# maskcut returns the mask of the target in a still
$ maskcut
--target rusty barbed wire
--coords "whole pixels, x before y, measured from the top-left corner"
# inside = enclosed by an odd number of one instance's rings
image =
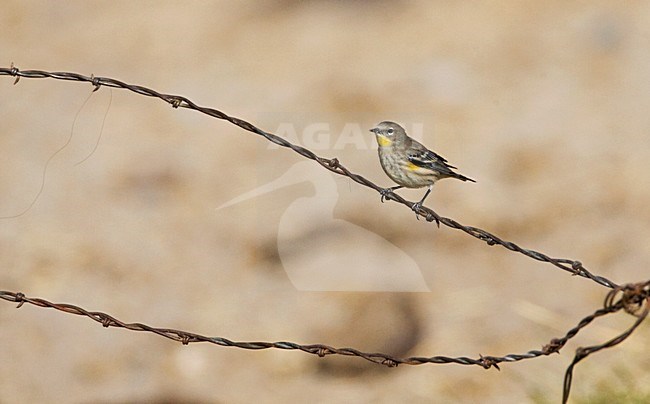
[[[333,173],[347,177],[357,183],[373,189],[381,194],[384,189],[360,175],[352,172],[340,163],[337,158],[325,158],[304,147],[292,143],[274,134],[267,132],[244,120],[230,116],[216,109],[212,108],[199,106],[184,96],[165,94],[143,86],[130,84],[109,77],[87,76],[71,72],[50,72],[39,70],[20,70],[12,64],[9,68],[0,67],[0,76],[4,75],[15,77],[14,84],[18,83],[21,78],[50,78],[59,80],[85,82],[92,83],[95,92],[102,86],[125,89],[137,94],[161,99],[175,108],[185,108],[194,110],[215,118],[227,121],[247,131],[257,134],[278,145],[292,150],[302,156],[316,162]],[[483,241],[490,246],[499,245],[513,252],[517,252],[535,260],[549,263],[565,271],[591,280],[603,286],[613,289],[617,284],[602,276],[593,274],[586,269],[580,261],[561,258],[554,258],[537,251],[523,248],[512,242],[504,240],[489,232],[475,227],[463,225],[452,219],[440,216],[435,211],[423,205],[416,213],[426,218],[428,222],[436,222],[438,226],[442,224],[450,228],[460,230],[475,238]],[[385,194],[385,200],[391,200],[413,209],[414,202],[406,200],[394,192],[389,192]]]
[[[20,292],[0,291],[0,299],[18,304],[17,309],[27,303],[38,307],[51,308],[63,312],[87,317],[99,323],[104,327],[114,327],[137,331],[149,332],[187,345],[191,343],[206,342],[221,346],[253,350],[268,349],[297,350],[322,357],[329,355],[356,356],[373,363],[393,367],[400,365],[444,364],[474,365],[489,369],[493,367],[499,370],[499,364],[509,362],[509,363],[559,353],[566,343],[597,318],[623,309],[627,312],[632,305],[636,305],[638,311],[643,304],[646,308],[632,327],[617,337],[599,346],[577,349],[576,358],[568,370],[565,380],[565,388],[570,387],[571,379],[570,374],[575,364],[592,353],[618,344],[628,337],[647,316],[650,306],[650,281],[628,285],[612,290],[606,299],[605,307],[584,318],[562,337],[553,339],[540,350],[531,350],[522,354],[510,354],[502,356],[489,356],[481,355],[477,358],[437,356],[426,357],[418,356],[399,358],[388,354],[364,352],[354,348],[338,348],[322,344],[312,344],[304,345],[289,341],[271,342],[243,342],[233,341],[223,337],[210,337],[175,329],[155,327],[140,323],[126,323],[108,314],[97,311],[90,311],[71,304],[53,303],[41,298],[31,298]],[[615,296],[621,291],[625,293],[615,302]]]

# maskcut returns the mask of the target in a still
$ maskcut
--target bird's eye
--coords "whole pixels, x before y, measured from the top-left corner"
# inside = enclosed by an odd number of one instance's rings
[[[392,134],[394,133],[394,129],[393,128],[389,128],[387,131],[388,134]]]

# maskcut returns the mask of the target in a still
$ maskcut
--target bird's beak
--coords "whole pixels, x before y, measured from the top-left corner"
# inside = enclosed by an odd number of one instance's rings
[[[370,128],[370,132],[371,132],[376,134],[378,129],[379,128],[372,128],[371,130]]]

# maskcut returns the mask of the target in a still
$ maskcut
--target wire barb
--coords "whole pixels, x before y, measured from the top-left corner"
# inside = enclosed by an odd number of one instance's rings
[[[90,79],[91,77],[91,83],[94,87],[93,92],[97,92],[100,88],[101,87],[101,83],[99,79],[92,74],[91,73]]]
[[[18,82],[20,78],[21,77],[17,74],[21,71],[13,64],[15,63],[11,62],[8,74],[14,77],[15,77],[15,79],[13,83],[13,85],[16,85]]]

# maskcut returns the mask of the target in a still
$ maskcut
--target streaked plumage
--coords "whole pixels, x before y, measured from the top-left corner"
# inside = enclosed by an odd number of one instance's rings
[[[414,139],[408,136],[403,128],[395,122],[383,121],[371,130],[376,136],[379,147],[378,152],[381,165],[386,174],[400,186],[386,189],[382,196],[382,200],[388,192],[404,187],[411,188],[429,187],[421,201],[413,205],[413,210],[417,212],[426,198],[429,194],[434,183],[442,178],[454,178],[464,181],[476,182],[474,180],[452,171],[457,168],[449,164],[445,158],[430,150]]]

